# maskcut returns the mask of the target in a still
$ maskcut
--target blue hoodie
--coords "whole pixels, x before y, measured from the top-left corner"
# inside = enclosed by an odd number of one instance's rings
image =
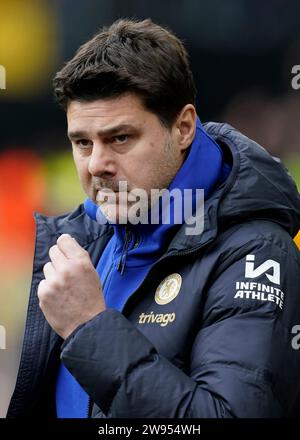
[[[160,213],[158,224],[145,224],[129,225],[113,224],[114,233],[101,256],[96,268],[102,284],[106,307],[122,311],[128,298],[142,282],[153,263],[159,259],[165,251],[172,238],[180,226],[174,218],[174,201],[171,197],[170,208],[171,215],[169,224],[165,224]],[[192,189],[193,213],[196,207],[196,189],[204,189],[204,199],[207,199],[214,189],[224,181],[230,172],[230,167],[224,162],[222,151],[215,141],[204,131],[198,118],[197,119],[196,134],[186,159],[168,187],[169,192],[176,188],[182,191],[188,189]],[[56,406],[58,418],[86,418],[88,414],[88,396],[75,379],[61,362],[57,379],[56,390]],[[100,208],[88,199],[84,204],[86,214],[96,221],[101,213]]]

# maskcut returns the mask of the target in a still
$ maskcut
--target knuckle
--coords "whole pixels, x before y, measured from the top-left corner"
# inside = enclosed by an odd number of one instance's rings
[[[81,263],[84,267],[88,267],[90,266],[90,262],[89,257],[88,259],[86,255],[83,259],[82,257],[82,263]]]
[[[90,263],[89,259],[86,258],[82,258],[78,261],[78,265],[80,269],[86,271],[90,269]]]
[[[73,275],[72,270],[70,267],[65,265],[66,266],[61,267],[60,270],[60,277],[62,282],[64,282],[70,279],[72,276]]]
[[[65,238],[69,237],[69,234],[64,233],[62,234],[58,237],[57,242],[63,241]]]
[[[37,291],[37,295],[40,301],[42,301],[44,299],[46,292],[45,280],[43,280],[39,283]]]
[[[51,262],[47,262],[44,266],[43,268],[43,272],[46,277],[47,272],[49,272],[49,270],[50,270],[52,266]]]
[[[52,280],[50,285],[49,288],[50,291],[54,291],[54,292],[60,289],[61,287],[61,282],[60,284],[59,280]]]
[[[83,252],[76,256],[77,257],[72,260],[72,267],[75,272],[76,272],[76,270],[84,268],[88,266],[89,264],[89,260],[88,255],[87,255],[84,250],[84,254]]]
[[[58,247],[56,243],[55,245],[51,246],[49,250],[49,255],[51,252],[51,254],[57,251]]]

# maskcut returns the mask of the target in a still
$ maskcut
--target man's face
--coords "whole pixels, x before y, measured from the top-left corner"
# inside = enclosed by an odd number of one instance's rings
[[[124,202],[119,191],[119,182],[127,182],[127,192],[142,188],[150,198],[151,189],[166,189],[183,162],[187,144],[183,147],[180,131],[175,125],[169,130],[163,126],[157,116],[145,108],[140,98],[136,94],[129,93],[117,98],[101,99],[90,102],[71,101],[67,109],[68,129],[68,134],[72,143],[73,155],[83,189],[90,199],[100,206],[108,189],[113,191],[116,199],[116,203],[105,204],[104,214],[109,220],[114,209],[117,220],[127,215],[130,206],[136,202]]]

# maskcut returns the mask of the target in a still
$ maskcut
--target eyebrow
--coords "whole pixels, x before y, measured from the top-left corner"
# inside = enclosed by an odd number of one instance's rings
[[[110,135],[111,136],[116,134],[122,131],[133,130],[133,129],[137,130],[132,125],[128,124],[120,124],[120,125],[112,127],[108,127],[97,131],[97,135],[98,137]],[[88,136],[87,132],[78,130],[80,131],[72,131],[68,132],[68,137],[71,141],[76,139],[88,137]]]

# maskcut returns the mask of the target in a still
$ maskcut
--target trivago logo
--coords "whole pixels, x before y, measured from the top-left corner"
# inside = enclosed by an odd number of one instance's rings
[[[168,324],[173,322],[176,318],[176,314],[174,313],[158,314],[154,314],[154,312],[152,311],[148,314],[143,313],[139,315],[139,324],[158,324],[163,327],[167,326]]]
[[[6,331],[4,326],[0,325],[0,349],[6,349]]]

